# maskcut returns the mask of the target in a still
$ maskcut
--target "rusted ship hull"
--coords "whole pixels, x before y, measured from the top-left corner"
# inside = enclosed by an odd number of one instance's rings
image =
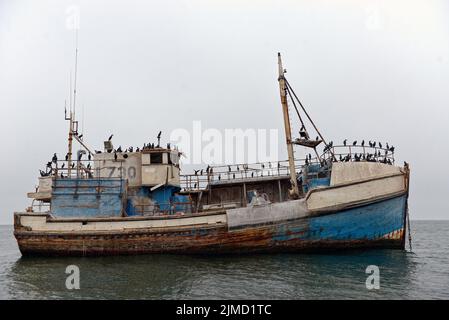
[[[399,196],[340,211],[319,214],[315,216],[264,224],[231,228],[226,222],[193,226],[134,229],[118,231],[86,231],[74,232],[30,231],[17,225],[15,233],[22,255],[113,255],[157,253],[212,254],[262,252],[266,253],[277,252],[308,252],[342,250],[362,248],[383,248],[400,249],[404,248],[405,232],[406,195]]]

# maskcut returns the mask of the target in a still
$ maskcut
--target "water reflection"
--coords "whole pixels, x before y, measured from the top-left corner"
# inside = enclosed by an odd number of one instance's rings
[[[38,299],[53,298],[146,299],[317,299],[323,298],[346,299],[364,298],[391,299],[414,298],[408,295],[409,289],[416,281],[416,263],[413,255],[397,250],[378,250],[363,252],[353,252],[329,255],[311,255],[289,254],[240,256],[233,255],[223,256],[200,256],[154,255],[122,257],[80,258],[19,258],[11,267],[8,272],[7,292],[10,297]],[[65,289],[65,268],[72,264],[79,266],[81,275],[81,290],[71,290]],[[381,290],[366,290],[365,283],[367,276],[364,271],[368,265],[377,265],[380,269]]]

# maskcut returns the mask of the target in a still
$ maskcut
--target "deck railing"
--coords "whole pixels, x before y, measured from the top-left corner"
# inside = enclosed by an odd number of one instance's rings
[[[227,183],[257,180],[264,177],[286,177],[290,176],[289,164],[287,160],[246,164],[218,165],[196,170],[193,173],[180,175],[180,182],[182,190],[192,192],[205,190],[209,185]],[[352,161],[361,161],[380,162],[388,164],[395,164],[394,153],[391,149],[376,147],[357,145],[336,145],[323,152],[319,158],[310,155],[304,159],[295,159],[295,165],[296,171],[300,172],[305,164],[319,164],[324,165],[325,163],[339,161],[347,162]],[[73,167],[69,170],[67,161],[58,161],[52,164],[52,175],[64,178],[99,178],[103,169],[101,162],[104,160],[95,160],[78,160],[72,161]],[[120,170],[120,175],[116,178],[123,178],[121,174],[124,170]]]
[[[395,162],[394,153],[391,149],[376,147],[357,145],[336,145],[327,150],[322,154],[320,158],[325,161],[327,160],[348,162],[351,161],[363,161],[380,162],[388,164],[394,164]]]
[[[286,177],[290,176],[290,171],[289,164],[287,160],[281,161],[246,164],[218,165],[196,170],[190,174],[182,174],[180,178],[181,186],[183,191],[201,191],[206,189],[209,184],[219,184],[248,181],[254,180],[258,180],[265,177]],[[295,167],[297,171],[301,170],[307,159],[297,159],[295,162]],[[318,158],[311,158],[310,163],[314,162],[319,163]]]
[[[52,176],[56,176],[60,178],[74,178],[78,179],[89,178],[96,178],[104,176],[100,173],[105,169],[110,167],[102,166],[101,163],[105,160],[95,160],[78,160],[72,161],[73,167],[68,168],[68,161],[63,160],[59,160],[52,163],[51,169],[47,167],[47,172]],[[118,168],[119,174],[118,176],[115,175],[109,178],[123,178],[123,161],[120,161],[120,167]]]
[[[193,210],[192,205],[194,204],[191,202],[181,202],[175,201],[173,202],[162,202],[155,204],[138,204],[134,205],[135,213],[139,215],[146,216],[154,216],[172,214],[175,212],[191,213]]]

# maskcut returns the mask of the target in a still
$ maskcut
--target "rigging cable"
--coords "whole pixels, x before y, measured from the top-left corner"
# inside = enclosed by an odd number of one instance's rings
[[[284,76],[285,82],[287,84],[286,88],[287,88],[289,93],[291,90],[291,92],[301,107],[305,114],[308,119],[313,126],[316,131],[326,146],[328,145],[325,140],[324,138],[309,115],[303,105],[299,99],[291,86],[286,78]],[[331,154],[335,161],[336,159],[336,158],[334,153],[330,148],[329,150]]]

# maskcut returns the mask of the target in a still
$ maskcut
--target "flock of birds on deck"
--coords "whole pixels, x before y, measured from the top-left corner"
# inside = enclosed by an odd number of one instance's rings
[[[65,169],[65,162],[63,163],[62,164],[60,168],[57,167],[58,160],[57,153],[54,153],[52,158],[51,161],[47,162],[45,171],[39,169],[41,177],[52,176],[50,175],[57,174],[59,168],[60,169]],[[86,167],[89,177],[92,177],[92,174],[90,173],[91,165],[89,162]],[[81,161],[82,159],[83,154],[81,152],[78,157],[78,161]],[[75,168],[75,162],[72,162],[71,166],[71,170]],[[65,159],[66,163],[69,159],[69,154],[66,154]],[[88,160],[91,161],[92,157],[90,153],[88,155]],[[60,178],[65,178],[65,177],[61,171]]]
[[[344,157],[340,153],[338,160],[333,156],[333,160],[342,162],[357,161],[380,162],[386,164],[393,164],[390,158],[387,157],[388,152],[394,153],[395,147],[388,144],[383,148],[382,142],[368,141],[368,147],[383,149],[386,153],[382,156],[380,150],[372,154],[363,152],[359,154],[355,153],[352,155],[347,153]],[[117,153],[124,153],[124,159],[128,158],[126,153],[138,152],[160,148],[159,142],[161,137],[161,130],[157,136],[158,144],[156,145],[150,142],[144,144],[142,148],[135,148],[131,146],[123,151],[122,147],[120,146],[116,149],[108,150],[105,152],[114,153],[114,160],[118,159]],[[39,169],[41,177],[50,176],[57,173],[58,169],[57,166],[58,158],[55,152],[52,158],[47,164],[45,171]],[[203,175],[204,171],[209,175],[213,175],[213,168],[208,165],[207,169],[194,170],[194,175]],[[323,152],[329,152],[334,146],[332,140],[324,147]],[[353,147],[365,147],[365,140],[362,140],[361,144],[357,145],[357,139],[352,144]],[[307,165],[312,162],[312,155],[309,153],[305,160],[305,164]],[[91,178],[91,164],[90,163],[85,167],[87,173]],[[343,146],[349,146],[346,138],[343,142]],[[83,155],[81,152],[78,157],[78,161],[81,161]],[[108,137],[108,141],[112,141],[113,133]],[[248,165],[243,165],[244,172],[248,169]],[[232,171],[231,166],[228,166],[229,174],[230,175]],[[75,167],[75,162],[72,162],[71,167],[73,170]],[[91,161],[91,153],[88,153],[88,160]],[[66,163],[69,159],[68,153],[65,157]],[[96,155],[102,153],[101,151],[95,150]],[[171,149],[170,143],[167,143],[167,149]],[[65,169],[65,163],[63,163],[60,169]],[[265,165],[261,163],[262,171],[265,169]],[[61,171],[60,178],[66,178]],[[254,178],[254,172],[252,172],[250,177]],[[217,179],[221,180],[221,174],[219,174]],[[81,139],[83,135],[76,135]],[[237,173],[241,169],[237,166]],[[234,180],[235,178],[235,173],[232,173]],[[280,167],[280,163],[278,163],[278,170]],[[52,167],[54,163],[56,167]],[[271,163],[269,165],[271,169]]]
[[[132,146],[128,148],[123,150],[121,146],[116,149],[108,150],[105,152],[110,153],[114,153],[114,160],[119,159],[117,154],[124,153],[123,157],[126,159],[128,157],[127,153],[138,152],[160,148],[160,143],[157,144],[149,142],[144,144],[141,148],[137,147],[135,148]],[[47,162],[45,171],[39,169],[41,177],[56,175],[58,174],[58,169],[66,169],[65,168],[65,163],[62,164],[60,168],[57,167],[58,162],[58,158],[55,152],[51,160],[52,161]],[[91,165],[89,162],[85,168],[88,175],[92,178],[91,169]],[[80,153],[77,160],[81,161],[84,153]],[[92,161],[92,157],[91,153],[88,153],[88,161]],[[159,142],[162,134],[161,130],[157,136]],[[170,150],[172,145],[168,142],[166,148]],[[66,154],[65,161],[68,162],[69,158],[69,154]],[[75,162],[72,162],[71,169],[75,169]],[[58,175],[62,178],[66,178],[62,172]],[[101,154],[102,151],[95,150],[95,154]],[[84,134],[76,135],[81,140]],[[113,137],[112,133],[107,140],[111,141]]]
[[[362,161],[375,162],[379,162],[392,165],[392,160],[388,156],[389,151],[393,154],[395,150],[395,146],[389,146],[388,142],[385,145],[385,149],[381,142],[372,141],[368,141],[368,146],[371,148],[376,148],[384,150],[383,156],[380,150],[378,150],[373,153],[367,153],[363,152],[361,153],[347,154],[344,156],[340,153],[338,161],[343,162],[355,161],[357,162]],[[332,140],[324,147],[323,152],[327,152],[331,150],[334,146]],[[352,147],[365,147],[365,140],[362,140],[361,144],[357,146],[357,140],[352,142]],[[346,138],[343,142],[343,146],[347,146],[351,147],[350,144],[349,146]],[[311,160],[311,156],[309,153],[309,159],[306,158],[306,165]],[[338,160],[334,158],[334,161]]]
[[[126,153],[140,152],[150,150],[161,148],[160,144],[159,142],[162,134],[161,130],[157,136],[158,142],[157,146],[155,143],[148,142],[150,143],[144,143],[144,144],[141,148],[139,147],[134,148],[133,146],[130,147],[123,150],[121,146],[120,146],[116,149],[108,150],[105,152],[110,153],[114,153],[114,159],[117,160],[118,158],[118,153],[124,153],[124,157],[126,160],[127,156]],[[166,149],[171,150],[171,144],[167,142]],[[108,139],[108,142],[112,140],[113,135],[112,133]],[[103,152],[101,151],[95,150],[96,155],[97,154],[101,154]],[[176,151],[176,146],[175,149]]]

